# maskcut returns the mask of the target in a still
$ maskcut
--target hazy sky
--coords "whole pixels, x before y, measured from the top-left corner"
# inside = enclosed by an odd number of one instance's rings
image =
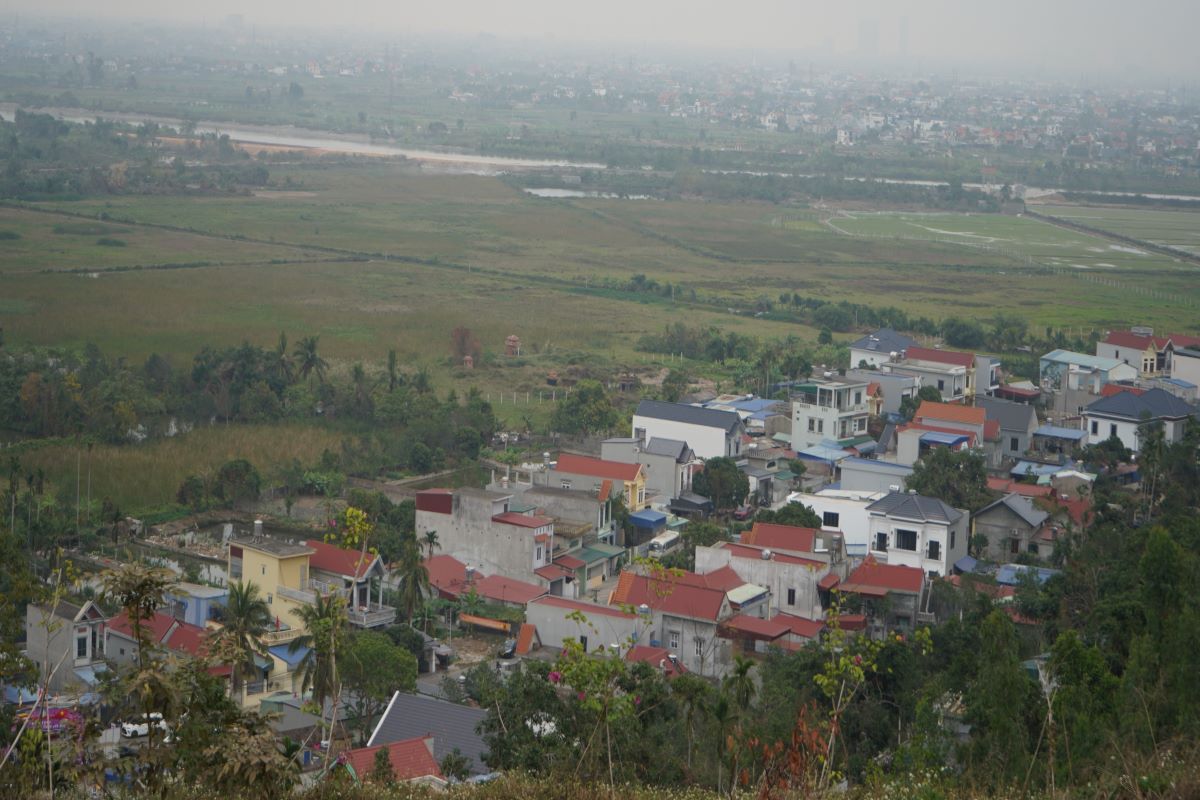
[[[933,63],[953,61],[968,69],[973,62],[991,68],[1001,62],[1017,62],[1022,74],[1043,67],[1057,72],[1117,75],[1128,72],[1149,73],[1190,84],[1200,78],[1200,0],[842,0],[838,2],[803,0],[592,0],[310,0],[205,0],[199,3],[167,3],[160,0],[111,0],[106,5],[87,0],[9,0],[8,10],[34,13],[98,15],[169,18],[217,24],[227,13],[243,13],[247,23],[266,26],[283,21],[305,25],[360,27],[371,31],[444,32],[471,35],[485,31],[503,36],[552,37],[560,42],[591,40],[641,46],[659,42],[711,48],[761,49],[766,54],[823,55],[831,45],[837,56],[874,55],[890,59],[907,50],[908,58]]]

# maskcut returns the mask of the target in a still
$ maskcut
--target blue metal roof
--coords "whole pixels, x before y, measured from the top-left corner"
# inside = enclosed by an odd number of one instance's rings
[[[1058,574],[1060,570],[1016,564],[1005,564],[1000,566],[996,573],[996,582],[1005,585],[1017,585],[1020,581],[1021,575],[1028,572],[1033,574],[1039,584],[1043,584],[1052,576]]]
[[[961,558],[955,562],[954,567],[957,570],[962,573],[969,573],[974,571],[978,563],[978,560],[968,555]]]
[[[969,436],[964,434],[952,434],[934,431],[923,433],[920,437],[921,444],[936,445],[941,445],[952,447],[960,444],[969,441]]]
[[[1022,477],[1030,475],[1038,476],[1048,474],[1053,474],[1065,468],[1061,465],[1044,464],[1037,462],[1026,461],[1022,460],[1017,462],[1010,472],[1013,477]]]
[[[841,461],[850,455],[846,450],[818,445],[802,450],[797,453],[798,457],[829,462]]]
[[[1034,431],[1034,435],[1076,441],[1082,440],[1086,436],[1086,432],[1082,430],[1051,425],[1042,425]]]
[[[288,664],[290,668],[294,669],[303,659],[310,649],[306,647],[301,647],[293,652],[289,651],[289,645],[284,644],[273,646],[268,649],[271,654]]]
[[[636,527],[653,528],[666,523],[667,515],[661,512],[650,510],[642,510],[629,515],[629,519]]]

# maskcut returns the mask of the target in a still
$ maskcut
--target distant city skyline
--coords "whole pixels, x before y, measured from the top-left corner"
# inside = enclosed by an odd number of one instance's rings
[[[733,10],[722,4],[676,0],[611,0],[590,10],[586,4],[549,0],[515,0],[506,4],[475,0],[443,4],[394,3],[381,0],[354,0],[333,4],[302,0],[212,1],[207,3],[165,6],[156,0],[124,0],[106,8],[81,0],[13,0],[6,9],[11,14],[165,20],[217,26],[229,15],[241,15],[247,25],[355,29],[375,35],[438,34],[473,36],[481,33],[565,42],[587,42],[645,50],[659,44],[717,51],[749,50],[763,55],[916,62],[996,71],[997,66],[1010,65],[1016,74],[1044,71],[1061,75],[1146,76],[1191,82],[1200,72],[1200,49],[1194,45],[1195,30],[1200,30],[1200,4],[1189,0],[1147,0],[1134,4],[1112,0],[1057,0],[1052,3],[1016,0],[1001,4],[965,4],[951,0],[865,1],[839,5],[779,0],[746,0]]]

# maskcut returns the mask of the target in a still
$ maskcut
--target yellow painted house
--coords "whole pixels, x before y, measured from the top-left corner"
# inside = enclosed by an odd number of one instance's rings
[[[395,618],[395,608],[383,604],[384,565],[375,555],[346,550],[317,540],[294,543],[266,536],[231,538],[228,553],[228,572],[230,580],[240,580],[257,586],[273,617],[273,628],[265,638],[268,645],[290,641],[303,633],[303,624],[299,609],[316,604],[318,596],[338,595],[346,600],[349,623],[368,628],[390,624]]]

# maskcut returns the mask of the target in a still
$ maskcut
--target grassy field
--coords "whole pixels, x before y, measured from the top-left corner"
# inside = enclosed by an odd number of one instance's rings
[[[1103,327],[1141,323],[1188,330],[1197,324],[1196,268],[1159,256],[1111,249],[1110,242],[1024,218],[949,214],[851,214],[764,205],[684,201],[554,200],[536,199],[492,177],[425,175],[407,164],[382,161],[365,166],[314,163],[273,168],[272,179],[290,190],[235,197],[115,197],[37,205],[41,212],[0,209],[0,230],[13,230],[20,238],[0,241],[0,320],[10,341],[78,346],[92,340],[107,352],[139,360],[156,351],[180,362],[207,344],[272,343],[282,329],[292,338],[319,333],[322,352],[342,370],[358,359],[377,372],[393,347],[407,366],[428,365],[440,388],[476,386],[497,396],[545,389],[545,371],[574,363],[589,368],[653,368],[662,361],[634,349],[639,337],[677,321],[768,337],[816,337],[812,329],[727,312],[729,302],[775,299],[784,291],[833,300],[892,305],[936,319],[954,315],[986,320],[1001,312],[1022,315],[1036,327]],[[473,329],[487,353],[501,352],[506,335],[520,335],[526,357],[516,364],[486,362],[468,373],[450,359],[449,331],[462,324]],[[681,288],[674,299],[596,289],[607,281],[627,282],[636,273]],[[210,267],[118,271],[146,262],[206,262]],[[96,245],[102,235],[122,239],[126,247]],[[107,216],[96,222],[63,213]]]
[[[1136,208],[1068,206],[1046,205],[1037,207],[1043,213],[1106,231],[1200,254],[1200,212]]]
[[[319,255],[299,248],[261,245],[116,223],[71,218],[0,206],[0,273],[22,273],[44,271],[98,271],[189,264],[198,262],[243,264],[273,261],[295,261],[313,258]]]
[[[107,497],[127,512],[156,507],[172,502],[183,479],[192,474],[211,474],[230,459],[243,458],[258,466],[268,480],[277,477],[270,465],[289,464],[295,457],[305,464],[313,464],[327,447],[337,453],[343,436],[338,432],[309,425],[289,425],[212,427],[195,430],[185,435],[138,445],[117,446],[96,445],[91,453],[91,494],[95,503]],[[86,487],[88,458],[86,448],[80,451],[74,443],[54,443],[24,452],[20,456],[23,469],[44,469],[47,479],[56,486],[75,488],[77,457],[83,477],[80,482]]]

